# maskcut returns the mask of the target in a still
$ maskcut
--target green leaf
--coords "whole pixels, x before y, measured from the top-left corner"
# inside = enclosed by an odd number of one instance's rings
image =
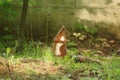
[[[6,53],[9,54],[10,54],[10,50],[12,50],[8,47],[7,46]]]
[[[62,79],[60,80],[72,80],[70,79],[66,76],[62,76]]]
[[[7,0],[7,2],[12,2],[12,0]]]
[[[76,29],[80,30],[84,30],[84,24],[78,22],[75,24],[76,28]]]
[[[1,0],[0,3],[1,6],[3,4]]]

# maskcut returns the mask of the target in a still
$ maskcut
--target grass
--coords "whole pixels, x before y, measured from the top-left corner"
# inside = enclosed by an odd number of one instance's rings
[[[120,67],[119,69],[120,63],[120,57],[114,56],[115,55],[107,57],[103,56],[99,56],[93,57],[95,56],[90,56],[90,54],[94,54],[96,52],[92,51],[88,53],[85,53],[84,56],[86,56],[97,59],[100,59],[102,63],[101,65],[99,64],[90,62],[80,63],[78,62],[77,64],[74,60],[74,58],[71,58],[70,55],[71,54],[73,55],[79,51],[74,48],[72,48],[68,50],[68,54],[63,58],[64,57],[60,57],[54,56],[51,50],[51,47],[46,46],[42,47],[39,46],[34,48],[33,46],[30,46],[26,45],[21,55],[20,54],[14,54],[7,57],[9,61],[11,66],[12,66],[13,74],[17,79],[18,80],[119,80],[120,76]],[[28,59],[26,58],[35,59],[36,59],[40,61],[40,62],[21,63],[20,60],[24,59]],[[10,78],[6,79],[4,80],[10,80]]]

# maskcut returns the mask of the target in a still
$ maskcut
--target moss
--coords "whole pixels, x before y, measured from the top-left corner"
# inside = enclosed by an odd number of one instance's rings
[[[108,4],[112,3],[112,0],[106,0],[106,4]]]
[[[120,3],[118,3],[118,6],[120,6]]]
[[[96,8],[88,8],[90,7],[86,8],[89,13],[93,14],[97,14],[97,12]]]

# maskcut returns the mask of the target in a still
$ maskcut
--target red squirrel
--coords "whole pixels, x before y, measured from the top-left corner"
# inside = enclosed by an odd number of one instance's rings
[[[56,56],[63,56],[64,57],[67,53],[66,45],[66,41],[65,36],[66,32],[68,32],[66,28],[65,29],[64,24],[58,32],[54,39],[54,44],[53,51]]]

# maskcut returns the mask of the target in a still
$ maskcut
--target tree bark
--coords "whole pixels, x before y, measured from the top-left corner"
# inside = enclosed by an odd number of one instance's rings
[[[20,28],[19,32],[18,41],[19,39],[19,44],[16,48],[16,52],[17,50],[19,52],[23,50],[23,46],[25,41],[25,30],[26,24],[27,12],[29,0],[23,0],[22,12],[21,13],[20,27],[18,28]]]
[[[29,0],[23,0],[23,4],[21,16],[20,25],[20,39],[23,39],[21,40],[25,39],[25,35],[24,37],[25,32],[26,20],[27,16],[27,12]]]

